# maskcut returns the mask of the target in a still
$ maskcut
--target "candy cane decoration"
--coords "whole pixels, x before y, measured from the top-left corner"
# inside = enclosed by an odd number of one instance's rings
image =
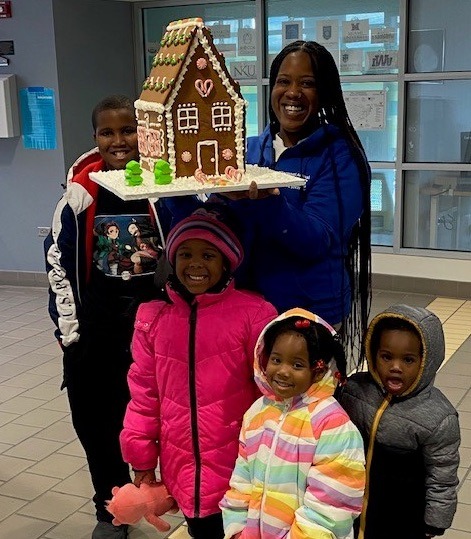
[[[203,185],[206,183],[207,179],[207,175],[202,172],[201,168],[197,168],[195,171],[194,176],[196,181],[201,184]]]

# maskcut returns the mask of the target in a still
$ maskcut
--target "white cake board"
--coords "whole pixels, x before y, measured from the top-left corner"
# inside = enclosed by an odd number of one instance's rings
[[[250,183],[254,180],[260,189],[281,187],[304,186],[307,180],[288,173],[276,171],[254,165],[247,165],[245,174],[240,183],[222,186],[201,185],[192,177],[184,179],[179,179],[167,185],[161,185],[155,184],[154,175],[146,170],[142,172],[143,183],[138,186],[129,186],[125,184],[124,170],[116,170],[104,172],[94,172],[89,174],[91,179],[124,200],[132,200],[150,198],[157,198],[198,194],[202,193],[225,192],[248,190]]]

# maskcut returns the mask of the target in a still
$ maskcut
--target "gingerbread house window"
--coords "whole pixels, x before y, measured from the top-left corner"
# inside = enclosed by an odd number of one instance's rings
[[[227,131],[231,129],[232,123],[232,111],[231,107],[226,104],[215,103],[212,108],[212,127],[217,131]]]
[[[161,131],[148,128],[147,129],[141,126],[138,126],[137,131],[139,150],[142,155],[152,155],[160,157],[165,150],[164,143],[163,132]]]
[[[188,132],[191,130],[195,131],[199,129],[198,107],[188,107],[186,108],[179,108],[177,112],[178,130],[182,132]]]

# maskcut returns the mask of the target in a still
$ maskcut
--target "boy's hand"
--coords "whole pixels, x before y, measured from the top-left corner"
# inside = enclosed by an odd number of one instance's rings
[[[152,485],[156,483],[156,481],[155,470],[151,469],[153,470],[134,471],[135,475],[134,481],[134,485],[138,487],[143,483],[145,483],[149,485]]]

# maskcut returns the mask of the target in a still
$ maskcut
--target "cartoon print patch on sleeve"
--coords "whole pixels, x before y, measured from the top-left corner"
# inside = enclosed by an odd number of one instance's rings
[[[99,270],[109,276],[116,276],[126,279],[140,275],[146,275],[154,272],[162,250],[158,243],[158,235],[148,215],[133,216],[129,215],[107,216],[100,215],[95,217],[94,228],[94,234],[96,238],[93,257],[94,263]]]

